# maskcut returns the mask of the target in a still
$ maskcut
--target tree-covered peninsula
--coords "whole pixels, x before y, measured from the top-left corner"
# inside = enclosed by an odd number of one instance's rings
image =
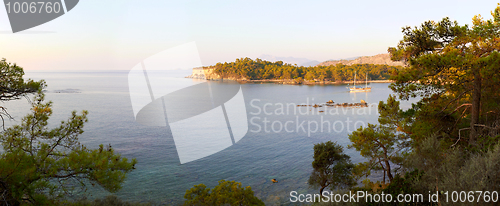
[[[288,64],[281,61],[272,62],[259,59],[253,60],[247,57],[248,58],[240,58],[233,62],[217,63],[217,64],[206,69],[213,69],[213,72],[223,79],[242,80],[252,81],[253,80],[291,80],[297,83],[314,82],[332,82],[341,83],[347,81],[353,81],[355,72],[357,73],[357,78],[361,80],[388,80],[390,76],[390,73],[404,68],[400,66],[395,66],[368,64],[361,64],[347,65],[341,64],[326,66],[321,66],[307,67]]]

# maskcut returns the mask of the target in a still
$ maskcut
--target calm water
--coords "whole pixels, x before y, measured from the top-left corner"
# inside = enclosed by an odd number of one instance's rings
[[[49,125],[53,126],[69,117],[71,111],[89,110],[89,121],[85,126],[84,131],[79,140],[90,148],[95,148],[100,144],[111,144],[116,151],[129,158],[136,158],[138,162],[137,169],[128,175],[122,189],[116,195],[123,199],[137,201],[151,201],[168,205],[182,204],[184,192],[194,185],[202,183],[212,188],[222,179],[239,181],[245,186],[251,186],[257,196],[268,204],[285,204],[289,202],[289,192],[294,191],[305,193],[317,192],[316,188],[311,190],[306,183],[312,169],[313,144],[330,140],[337,142],[345,147],[349,144],[348,134],[357,127],[371,123],[377,123],[377,105],[379,101],[385,101],[391,92],[386,83],[372,84],[372,93],[348,93],[345,85],[333,86],[308,86],[265,84],[241,84],[246,105],[250,131],[236,144],[213,155],[181,165],[170,130],[166,127],[151,127],[143,126],[135,122],[130,99],[127,80],[128,71],[119,72],[79,73],[27,72],[26,76],[36,80],[45,79],[48,85],[46,98],[52,101],[54,113]],[[329,108],[295,107],[299,104],[324,103],[331,99],[337,103],[366,101],[375,104],[367,108]],[[16,124],[30,109],[25,99],[3,103],[16,119],[6,123],[9,125]],[[357,163],[364,160],[357,151],[346,149],[346,153],[351,156],[353,162]],[[95,197],[109,194],[95,188],[89,193]],[[288,120],[287,131],[280,129]],[[197,130],[197,125],[191,125],[189,129]],[[278,179],[279,183],[271,183],[272,178]],[[402,107],[408,107],[409,103],[403,102]],[[315,124],[324,126],[316,129]],[[213,84],[225,84],[219,82]]]

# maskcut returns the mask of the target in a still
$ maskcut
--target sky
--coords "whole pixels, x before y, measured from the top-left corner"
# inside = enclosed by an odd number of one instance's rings
[[[170,48],[190,42],[196,43],[202,64],[207,66],[222,62],[231,62],[237,58],[248,57],[254,59],[264,54],[282,57],[294,57],[322,61],[360,56],[369,56],[387,52],[387,47],[394,47],[402,38],[401,27],[406,26],[416,26],[428,20],[439,20],[447,16],[461,24],[471,24],[471,20],[474,15],[480,14],[487,19],[491,18],[490,12],[498,5],[495,1],[445,1],[433,0],[411,1],[407,0],[361,1],[345,1],[241,0],[215,1],[165,0],[82,0],[72,10],[60,17],[44,24],[19,33],[12,33],[6,10],[0,8],[0,57],[16,63],[26,70],[90,71],[99,70],[130,70],[143,59]]]

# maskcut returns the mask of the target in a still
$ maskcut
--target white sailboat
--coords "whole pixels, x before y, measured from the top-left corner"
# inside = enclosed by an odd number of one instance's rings
[[[367,73],[366,76],[365,85],[364,89],[363,87],[356,87],[356,73],[355,71],[354,84],[352,87],[348,87],[348,88],[350,91],[351,92],[369,92],[371,91],[371,87],[368,87],[367,84]]]

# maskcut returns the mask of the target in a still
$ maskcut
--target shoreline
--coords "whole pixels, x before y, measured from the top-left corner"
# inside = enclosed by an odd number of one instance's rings
[[[275,80],[277,79],[271,80],[268,79],[264,80],[241,80],[221,79],[212,79],[212,81],[225,81],[227,80],[232,81],[236,81],[239,83],[244,84],[248,83],[259,84],[267,83],[280,84],[303,85],[336,85],[349,84],[353,84],[354,81],[306,81],[300,82],[300,83],[292,79],[282,80]],[[391,80],[369,80],[371,81],[367,81],[367,83],[392,83],[395,81]],[[356,82],[360,85],[362,85],[366,83],[364,82]]]

